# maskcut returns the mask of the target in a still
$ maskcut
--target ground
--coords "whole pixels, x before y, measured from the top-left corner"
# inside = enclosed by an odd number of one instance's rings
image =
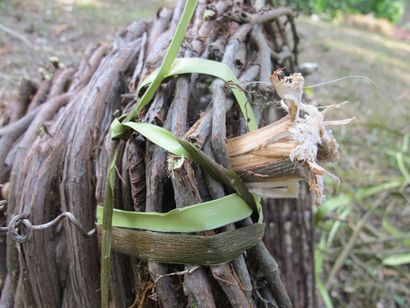
[[[355,305],[361,304],[370,307],[389,307],[409,305],[410,292],[409,267],[387,265],[401,263],[399,258],[409,258],[410,244],[408,240],[410,228],[409,180],[410,154],[408,148],[410,93],[410,76],[407,72],[410,68],[410,43],[342,24],[337,24],[301,17],[299,21],[299,29],[302,34],[302,61],[311,61],[319,63],[319,71],[306,79],[308,84],[315,84],[347,76],[363,76],[370,78],[371,82],[363,78],[352,78],[314,88],[313,101],[322,106],[349,101],[337,112],[329,112],[329,118],[356,118],[350,125],[334,128],[334,132],[340,143],[341,157],[339,163],[331,170],[340,177],[341,185],[329,185],[328,199],[317,212],[318,227],[322,230],[316,256],[317,265],[322,271],[323,282],[330,288],[330,299],[336,304],[349,303]]]
[[[410,116],[410,43],[344,24],[337,24],[301,16],[297,22],[302,39],[301,62],[317,62],[320,70],[307,78],[306,84],[310,85],[348,76],[364,76],[372,80],[353,78],[314,88],[306,93],[313,103],[324,106],[349,101],[347,105],[329,113],[329,118],[336,119],[352,117],[357,118],[350,125],[334,128],[334,133],[340,142],[341,158],[337,166],[330,166],[331,171],[340,177],[341,184],[337,185],[329,178],[327,182],[327,202],[316,210],[317,235],[318,239],[316,257],[320,293],[327,304],[374,307],[389,307],[410,305],[410,272],[408,267],[410,254],[410,191],[410,154],[408,148],[408,140]],[[0,105],[13,100],[20,80],[25,76],[38,81],[42,72],[39,68],[47,68],[50,57],[57,56],[66,66],[80,61],[83,51],[90,42],[110,42],[115,32],[135,18],[147,17],[154,18],[157,9],[165,1],[138,2],[129,0],[117,1],[80,0],[38,1],[0,1]]]

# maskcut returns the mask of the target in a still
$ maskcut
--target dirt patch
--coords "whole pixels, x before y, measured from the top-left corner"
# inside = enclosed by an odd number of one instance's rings
[[[109,43],[116,32],[124,27],[129,22],[135,19],[155,17],[156,12],[159,7],[164,5],[172,5],[172,2],[160,1],[151,1],[147,2],[126,0],[118,1],[76,0],[63,0],[53,1],[45,0],[23,1],[14,0],[0,3],[0,78],[1,82],[0,89],[0,103],[14,99],[19,82],[24,77],[40,81],[45,70],[49,69],[50,58],[56,57],[66,66],[78,63],[88,44]]]

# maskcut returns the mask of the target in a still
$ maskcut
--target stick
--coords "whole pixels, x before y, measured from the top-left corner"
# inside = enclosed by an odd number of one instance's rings
[[[173,183],[176,207],[180,208],[200,202],[201,198],[195,179],[193,170],[191,166],[187,161],[179,168],[172,170],[172,183]],[[200,268],[194,272],[191,272],[192,267],[187,265],[186,270],[191,273],[185,275],[184,284],[184,291],[188,298],[188,303],[199,305],[198,307],[215,307],[210,284],[206,276],[204,268]],[[187,131],[187,119],[189,94],[189,83],[187,77],[179,77],[176,83],[175,96],[171,109],[173,110],[172,116],[171,131],[175,136],[181,136]]]
[[[37,85],[33,82],[32,81],[27,79],[23,79],[20,84],[18,96],[14,104],[13,104],[10,116],[10,122],[14,122],[23,116],[26,112],[28,105],[33,97],[37,90]]]
[[[46,101],[47,95],[50,90],[52,82],[51,81],[46,79],[47,80],[43,80],[38,89],[35,95],[28,106],[26,115],[28,114],[37,107]]]
[[[75,68],[71,67],[64,69],[58,74],[55,74],[55,75],[52,81],[52,85],[49,92],[48,97],[48,99],[61,94],[66,91],[67,86],[70,82],[76,70]]]
[[[160,147],[151,145],[147,145],[146,158],[146,207],[145,211],[154,211],[161,212],[162,210],[163,191],[164,187],[163,183],[166,179],[166,173],[165,169],[167,153]],[[178,307],[177,292],[175,286],[169,277],[164,277],[157,282],[156,287],[158,297],[164,307]],[[163,264],[151,261],[148,262],[148,267],[152,280],[154,281],[159,277],[168,273],[167,267]],[[171,115],[172,109],[169,109],[168,114],[163,126],[164,128],[169,129],[171,125],[172,116]]]

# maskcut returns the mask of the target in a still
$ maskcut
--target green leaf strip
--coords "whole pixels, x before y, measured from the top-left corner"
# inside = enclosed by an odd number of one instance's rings
[[[109,291],[110,269],[110,258],[112,234],[112,227],[111,223],[113,210],[113,192],[116,175],[114,168],[110,167],[109,171],[108,180],[106,187],[106,194],[104,210],[103,229],[101,239],[102,243],[101,254],[101,307],[105,308],[109,308]],[[152,99],[164,76],[168,71],[176,57],[178,51],[180,47],[186,31],[195,10],[198,0],[186,0],[185,6],[180,20],[176,28],[175,33],[165,55],[158,74],[142,97],[140,103],[146,104]],[[114,148],[112,157],[110,161],[112,166],[115,166],[117,159],[118,145],[115,141],[111,143]],[[137,105],[133,110],[126,118],[127,121],[134,120],[138,114],[140,110]]]
[[[114,188],[116,180],[116,164],[119,152],[118,142],[112,141],[112,149],[110,157],[110,165],[109,167],[105,193],[105,198],[103,216],[103,225],[101,237],[101,307],[108,308],[109,304],[110,260],[112,240],[112,220],[113,204]]]
[[[244,200],[236,194],[231,194],[223,198],[172,210],[166,213],[150,212],[134,212],[114,209],[112,220],[112,226],[124,228],[128,228],[148,230],[162,232],[182,232],[186,233],[193,232],[199,232],[211,230],[239,221],[248,217],[252,214],[252,210]],[[101,224],[104,208],[101,206],[97,206],[97,224]]]
[[[163,233],[117,228],[113,227],[113,250],[123,254],[131,255],[145,260],[163,263],[202,265],[219,264],[230,261],[238,257],[246,250],[255,246],[263,238],[264,232],[264,225],[257,223],[248,226],[208,236],[200,235]],[[100,235],[100,229],[97,225],[97,230]]]
[[[157,72],[156,76],[152,79],[150,84],[147,90],[139,102],[132,111],[127,118],[127,121],[134,120],[143,107],[151,101],[155,94],[162,81],[169,71],[171,66],[175,59],[180,48],[182,42],[184,38],[187,28],[195,10],[198,0],[187,0],[180,20],[178,24],[174,35],[168,48],[162,63]]]
[[[393,266],[399,266],[407,264],[410,264],[410,253],[405,253],[403,254],[399,254],[391,255],[384,259],[383,262],[384,265]]]
[[[113,225],[120,224],[125,228],[155,228],[164,232],[189,232],[184,230],[199,231],[204,228],[208,230],[248,217],[252,209],[261,214],[261,205],[255,200],[237,174],[218,165],[193,145],[174,136],[167,130],[152,125],[133,122],[143,107],[149,104],[163,79],[176,74],[193,73],[199,73],[208,74],[227,81],[238,82],[228,66],[217,62],[199,59],[180,59],[174,62],[188,25],[197,4],[197,0],[187,0],[181,19],[160,68],[153,73],[143,84],[138,91],[144,86],[149,86],[131,113],[115,120],[111,127],[112,139],[122,139],[129,131],[130,127],[175,155],[188,157],[195,161],[218,180],[238,193],[213,201],[195,205],[179,210],[174,210],[167,213],[141,213],[113,210],[113,191],[116,179],[115,165],[118,154],[118,144],[113,142],[114,148],[109,170],[104,208],[98,208],[98,220],[103,220],[103,226],[100,230],[102,245],[102,273],[101,290],[102,294],[101,303],[103,308],[109,308],[109,283],[111,239],[115,250],[120,251],[125,247],[128,249],[134,247],[145,249],[141,257],[150,260],[161,258],[162,262],[198,264],[221,263],[232,259],[248,248],[254,246],[263,234],[263,225],[257,224],[236,230],[221,233],[211,237],[195,235],[159,233],[117,228],[112,229]],[[244,93],[234,87],[232,90],[248,123],[248,128],[252,130],[257,129],[255,117]],[[135,245],[129,245],[125,236],[116,237],[118,232],[125,232],[130,234],[129,240],[137,241]],[[154,243],[161,243],[161,239],[166,245],[160,245],[164,252],[152,252]],[[185,256],[177,246],[184,244],[188,250]],[[202,226],[196,221],[192,224],[187,223],[191,218],[198,220],[199,216]],[[200,260],[206,253],[210,254],[211,260]],[[231,244],[236,241],[244,247],[237,247]],[[144,244],[141,240],[148,237],[148,241]],[[185,260],[176,260],[181,255]],[[186,256],[191,257],[192,261],[186,260]],[[197,247],[192,245],[193,241],[197,242]],[[232,249],[232,255],[225,253]],[[189,256],[194,252],[200,255]],[[262,214],[258,220],[262,222]],[[204,220],[209,222],[204,225]],[[217,250],[209,249],[210,246]]]
[[[214,178],[227,187],[229,187],[235,191],[239,196],[243,198],[256,214],[261,215],[261,212],[259,212],[254,198],[240,177],[235,171],[227,169],[217,163],[198,148],[194,145],[189,142],[184,140],[178,139],[178,140],[185,150],[189,152],[191,159],[197,163],[208,173]]]
[[[229,170],[221,166],[204,153],[198,148],[189,142],[181,139],[173,135],[172,133],[165,129],[151,124],[131,122],[120,123],[118,120],[113,122],[113,131],[116,131],[116,127],[127,126],[144,136],[152,142],[160,146],[172,154],[189,158],[199,164],[204,170],[221,183],[235,191],[240,197],[242,197],[255,212],[261,215],[261,211],[259,210],[254,198],[237,173],[232,170]]]
[[[173,63],[168,72],[164,75],[162,75],[163,78],[167,78],[175,75],[195,73],[210,75],[221,79],[226,82],[230,81],[236,84],[240,84],[231,69],[226,64],[210,60],[199,58],[177,58]],[[236,87],[232,87],[232,91],[239,105],[241,111],[244,117],[247,121],[248,128],[250,131],[255,130],[258,128],[257,124],[251,105],[243,91]],[[139,86],[136,92],[137,96],[143,87],[152,85],[161,73],[160,69],[157,69],[146,78]],[[138,104],[137,109],[140,111],[149,101],[141,99]]]

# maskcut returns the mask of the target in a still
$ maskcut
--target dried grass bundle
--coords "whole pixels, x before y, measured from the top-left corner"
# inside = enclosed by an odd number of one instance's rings
[[[336,162],[339,156],[338,151],[338,145],[330,130],[326,129],[325,113],[329,108],[320,111],[317,107],[302,103],[304,79],[302,75],[297,73],[283,78],[283,71],[277,70],[271,77],[272,85],[282,100],[281,105],[289,113],[285,117],[267,126],[238,137],[228,139],[227,146],[230,162],[234,170],[238,172],[247,183],[250,190],[263,196],[272,198],[297,197],[297,181],[306,180],[314,194],[317,203],[321,203],[323,196],[323,179],[326,174],[330,174],[320,164],[324,162]],[[328,122],[332,124],[346,124],[347,120]]]

